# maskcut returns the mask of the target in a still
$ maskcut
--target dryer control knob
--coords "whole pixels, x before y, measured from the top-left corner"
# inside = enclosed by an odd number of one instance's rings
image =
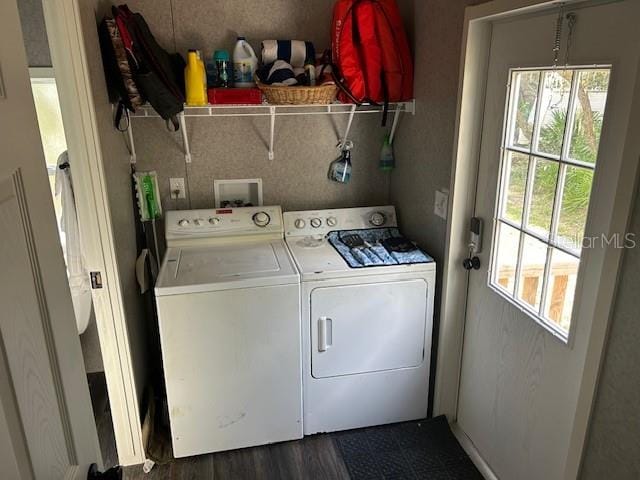
[[[384,214],[380,212],[375,212],[373,213],[372,213],[369,220],[370,224],[376,227],[379,227],[384,225],[386,221],[386,218]]]
[[[220,218],[216,217],[212,217],[209,219],[209,223],[212,225],[216,225],[220,223]]]
[[[335,227],[337,225],[338,221],[336,217],[328,217],[326,220],[326,222],[327,226],[331,227]]]
[[[198,218],[194,220],[195,225],[197,226],[201,226],[205,224],[205,220],[201,218]]]
[[[252,218],[255,225],[259,227],[265,227],[270,224],[271,219],[269,215],[265,212],[259,212],[255,214],[254,214]]]
[[[306,223],[303,219],[300,218],[295,220],[294,225],[297,229],[302,229],[305,227]]]
[[[187,226],[191,223],[190,222],[188,219],[184,219],[179,220],[178,225],[182,227],[186,227]]]
[[[322,223],[322,220],[319,218],[312,218],[310,221],[310,223],[313,228],[317,228],[321,227]]]

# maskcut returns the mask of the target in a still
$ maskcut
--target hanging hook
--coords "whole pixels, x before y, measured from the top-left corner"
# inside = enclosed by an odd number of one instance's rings
[[[192,160],[190,148],[189,141],[187,133],[185,116],[184,111],[178,114],[179,121],[180,125],[180,129],[182,133],[183,147],[184,145],[185,161],[186,163],[190,164]]]
[[[132,123],[129,119],[126,133],[127,131],[127,136],[129,141],[130,163],[133,165],[135,165],[137,161],[137,156],[135,146],[132,129]],[[127,111],[127,116],[129,115]]]
[[[337,147],[342,150],[349,144],[348,138],[354,117],[356,112],[357,106],[356,104],[353,104],[350,111],[347,125],[344,134],[337,144]]]
[[[274,144],[275,126],[276,108],[273,106],[269,107],[270,115],[270,135],[269,146],[268,157],[270,161],[274,160],[275,156],[274,151]]]
[[[565,66],[569,66],[570,51],[572,46],[574,29],[577,22],[577,14],[571,12],[566,15],[566,17],[568,28],[567,42],[565,54]]]
[[[553,51],[554,53],[554,68],[556,68],[559,60],[559,56],[561,47],[562,33],[562,28],[564,20],[564,2],[559,3],[559,9],[556,26]]]

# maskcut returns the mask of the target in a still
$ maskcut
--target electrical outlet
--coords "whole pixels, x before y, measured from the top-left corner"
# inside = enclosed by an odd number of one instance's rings
[[[437,190],[435,193],[434,210],[434,214],[445,220],[447,219],[448,205],[449,194],[448,190],[442,189],[444,190]]]
[[[186,197],[185,182],[184,178],[169,178],[171,197],[173,199],[185,199]]]

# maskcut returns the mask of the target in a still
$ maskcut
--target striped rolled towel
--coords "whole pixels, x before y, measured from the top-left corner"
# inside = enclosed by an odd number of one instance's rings
[[[258,77],[263,84],[274,85],[289,86],[296,85],[298,82],[296,78],[296,69],[286,62],[282,60],[276,60],[274,63],[263,65],[257,72]]]
[[[269,64],[273,63],[277,60],[282,60],[288,63],[293,67],[304,67],[306,58],[315,61],[315,49],[312,42],[297,40],[264,40],[262,43],[262,60],[263,64]]]

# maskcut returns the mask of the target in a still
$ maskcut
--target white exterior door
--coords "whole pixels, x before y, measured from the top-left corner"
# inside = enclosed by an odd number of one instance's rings
[[[54,213],[30,85],[16,2],[11,0],[0,2],[0,156],[0,229],[2,236],[0,243],[0,407],[0,477],[7,479],[57,479],[86,478],[89,464],[99,461],[99,449],[77,330]]]
[[[594,323],[594,309],[603,270],[603,251],[610,247],[601,236],[614,209],[615,178],[610,173],[619,171],[638,68],[640,2],[629,0],[576,8],[567,68],[565,50],[570,22],[565,18],[558,68],[553,69],[553,48],[558,10],[495,22],[492,31],[475,212],[486,224],[480,270],[470,273],[457,420],[459,425],[498,477],[506,479],[563,479],[572,437],[586,353]]]

